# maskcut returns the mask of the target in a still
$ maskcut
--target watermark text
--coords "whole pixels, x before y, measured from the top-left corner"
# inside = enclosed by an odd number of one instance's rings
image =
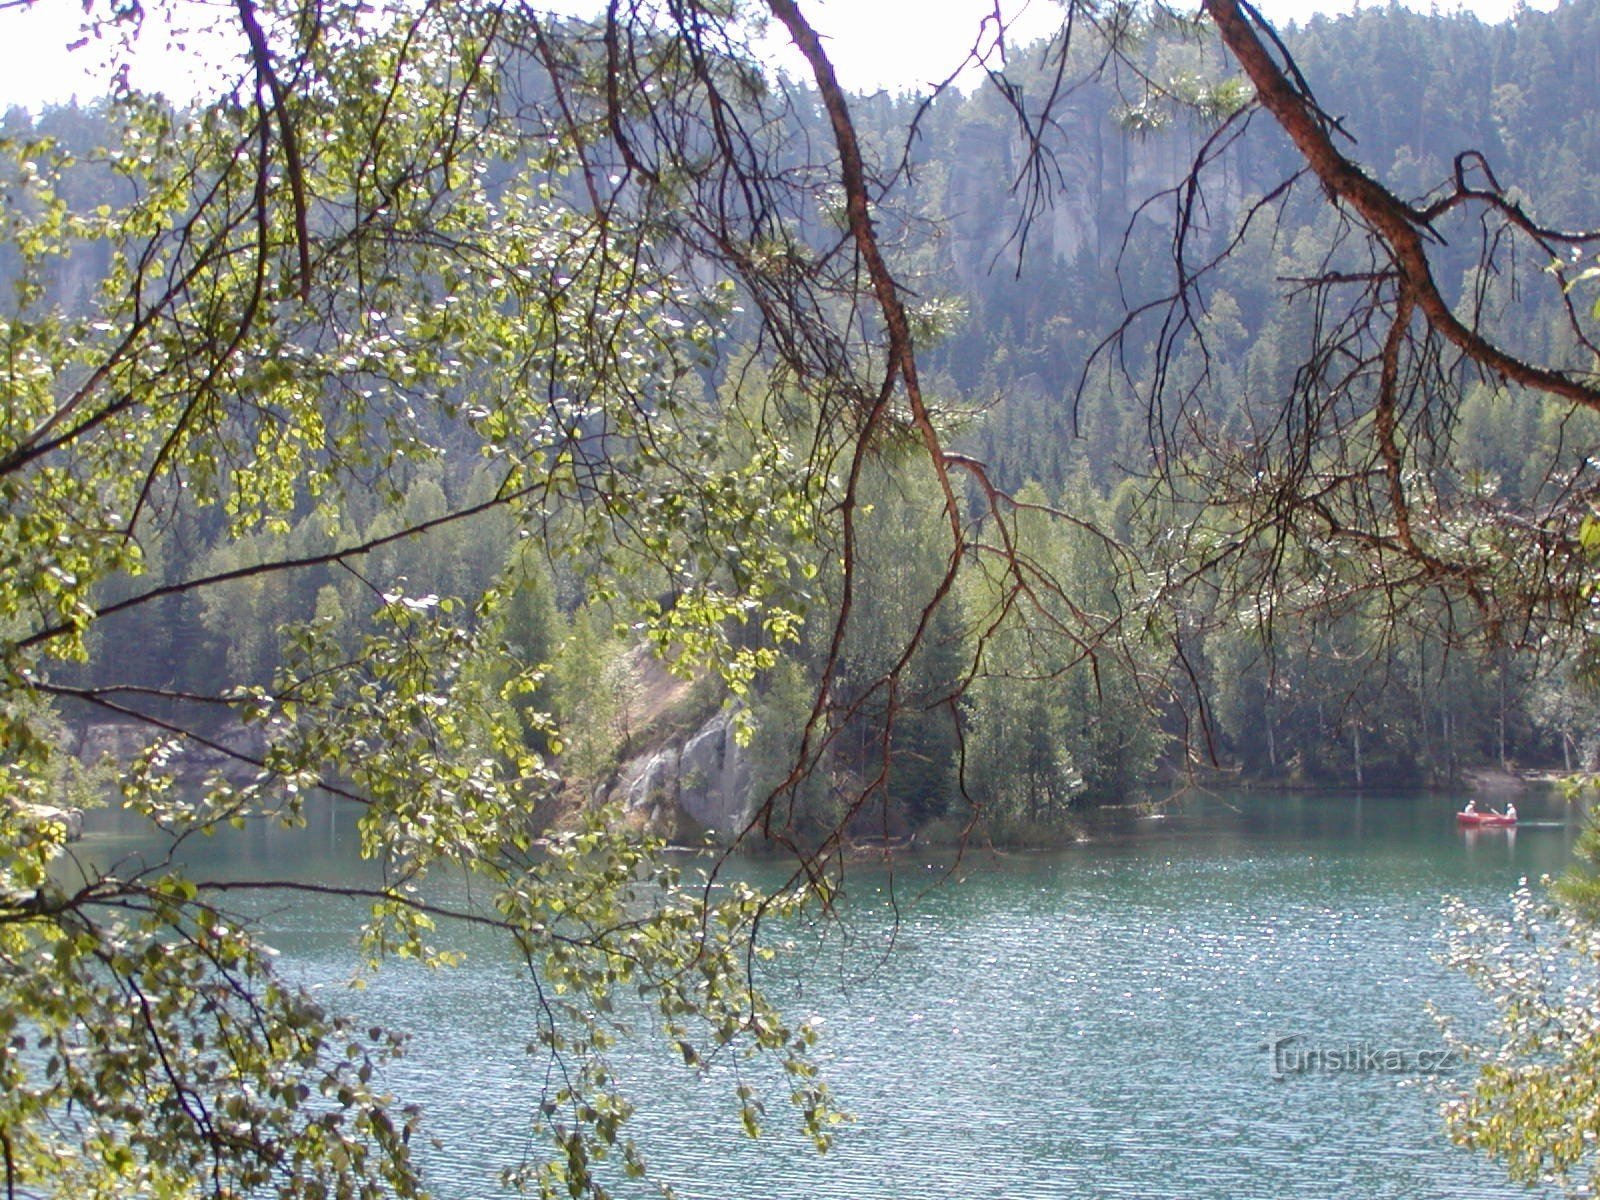
[[[1456,1051],[1445,1048],[1413,1048],[1376,1046],[1368,1043],[1315,1042],[1301,1035],[1282,1035],[1269,1038],[1258,1047],[1270,1055],[1269,1069],[1272,1079],[1281,1081],[1293,1076],[1351,1074],[1426,1075],[1449,1072],[1461,1065]]]

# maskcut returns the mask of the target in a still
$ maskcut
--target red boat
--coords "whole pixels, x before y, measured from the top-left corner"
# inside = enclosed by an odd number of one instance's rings
[[[1480,828],[1485,827],[1515,827],[1517,823],[1517,816],[1488,812],[1490,813],[1466,812],[1456,813],[1457,824],[1464,827]]]

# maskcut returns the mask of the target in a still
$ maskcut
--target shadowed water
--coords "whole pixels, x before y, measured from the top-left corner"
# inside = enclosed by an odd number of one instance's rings
[[[1458,894],[1483,907],[1501,906],[1518,880],[1564,869],[1577,822],[1557,798],[1527,800],[1518,832],[1458,833],[1448,798],[1314,796],[1195,800],[1164,819],[1139,821],[1065,852],[1003,855],[970,850],[957,866],[938,856],[851,869],[839,919],[794,934],[803,953],[767,980],[781,1006],[823,1021],[826,1071],[842,1105],[860,1117],[821,1158],[789,1129],[781,1082],[769,1078],[769,1131],[757,1142],[739,1135],[729,1070],[702,1079],[647,1048],[623,1053],[640,1113],[634,1130],[658,1175],[688,1199],[835,1197],[865,1200],[1002,1197],[1344,1197],[1455,1200],[1527,1196],[1492,1165],[1447,1144],[1437,1116],[1441,1040],[1424,1006],[1430,1000],[1473,1021],[1483,1005],[1437,965],[1441,898]],[[388,1074],[392,1090],[423,1103],[440,1149],[427,1151],[440,1200],[497,1196],[496,1174],[527,1152],[527,1114],[540,1093],[542,1061],[524,1052],[535,1031],[527,980],[495,945],[482,942],[458,971],[385,970],[367,990],[334,1001],[415,1034],[414,1050]],[[196,871],[348,881],[358,873],[349,813],[327,806],[299,833],[257,828],[186,851]],[[348,908],[296,903],[265,916],[291,971],[332,993],[353,971]],[[139,847],[144,837],[125,817],[99,815],[87,845],[102,860]],[[618,1182],[617,1195],[653,1195],[643,1184]]]

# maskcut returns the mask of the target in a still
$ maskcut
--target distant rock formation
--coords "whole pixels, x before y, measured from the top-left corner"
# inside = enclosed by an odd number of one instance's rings
[[[251,760],[259,760],[265,752],[268,740],[267,727],[253,724],[232,726],[223,730],[212,738],[219,750],[193,743],[183,743],[170,760],[173,769],[183,774],[196,774],[215,771],[230,775],[254,773],[255,768]],[[91,723],[84,727],[76,749],[76,757],[88,767],[108,758],[117,765],[130,763],[162,735],[160,730],[132,722]]]
[[[749,822],[753,810],[750,795],[753,774],[749,758],[734,736],[734,714],[724,709],[679,745],[668,745],[625,764],[615,790],[629,811],[643,812],[654,822],[672,824],[680,814],[725,842],[733,839]]]
[[[77,749],[77,757],[86,765],[92,766],[107,758],[118,765],[129,763],[149,745],[154,735],[148,727],[130,723],[93,723],[84,727]]]

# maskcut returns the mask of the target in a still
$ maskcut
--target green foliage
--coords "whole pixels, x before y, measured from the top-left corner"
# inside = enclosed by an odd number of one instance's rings
[[[1573,1196],[1590,1194],[1600,1178],[1600,1009],[1600,930],[1591,919],[1539,902],[1525,885],[1513,897],[1510,917],[1493,917],[1453,904],[1447,911],[1449,943],[1443,961],[1466,974],[1495,1004],[1495,1017],[1487,1042],[1452,1031],[1451,1044],[1476,1071],[1469,1091],[1447,1103],[1444,1116],[1453,1139],[1499,1160],[1513,1180],[1532,1185],[1551,1178]]]
[[[19,824],[13,813],[6,821],[7,844],[30,849],[8,859],[7,886],[28,888],[25,902],[9,891],[6,923],[0,930],[0,985],[7,1000],[0,1012],[0,1129],[5,1130],[7,1186],[84,1197],[237,1194],[264,1187],[304,1196],[416,1194],[408,1146],[421,1112],[397,1107],[374,1086],[374,1069],[402,1048],[402,1038],[331,1013],[307,993],[278,979],[267,950],[187,881],[169,874],[132,888],[101,882],[95,886],[114,909],[100,909],[51,885],[44,861],[56,840]]]
[[[1062,654],[1047,617],[1024,606],[1007,608],[1004,576],[983,573],[970,580],[966,604],[985,636],[978,673],[966,694],[969,728],[966,784],[981,816],[1001,837],[1021,830],[1030,835],[1061,824],[1072,802],[1083,793],[1084,780],[1069,744],[1074,717],[1090,718],[1069,708],[1067,675],[1086,666],[1072,647]],[[1030,563],[1051,552],[1049,525],[1038,512],[1018,512],[1008,533]],[[1017,497],[1025,503],[1043,503],[1044,493],[1032,484]]]
[[[504,669],[496,678],[502,697],[519,716],[526,746],[539,753],[548,753],[555,719],[553,689],[547,680],[567,626],[556,605],[554,582],[539,549],[520,542],[510,553],[498,597],[490,618],[505,647]]]
[[[565,1066],[535,1121],[554,1153],[516,1182],[542,1195],[605,1195],[607,1158],[623,1174],[643,1169],[625,1131],[630,1106],[605,1052],[631,1029],[614,997],[643,997],[657,1030],[693,1065],[756,1051],[784,1062],[801,1126],[823,1147],[835,1116],[812,1062],[815,1031],[780,1018],[750,976],[757,918],[787,915],[805,898],[689,887],[606,809],[544,842],[533,814],[560,786],[550,762],[602,776],[620,748],[618,649],[586,608],[565,640],[548,580],[520,564],[494,588],[515,529],[582,564],[587,592],[686,672],[709,672],[741,692],[775,655],[739,636],[749,626],[792,638],[791,543],[758,536],[778,526],[802,534],[816,495],[810,471],[770,439],[737,465],[722,460],[702,386],[732,293],[675,276],[676,250],[643,210],[575,203],[571,182],[589,169],[580,126],[562,135],[507,94],[503,66],[546,31],[498,5],[442,5],[372,16],[365,3],[238,5],[239,21],[262,42],[239,86],[184,111],[130,91],[104,102],[89,127],[104,143],[73,151],[27,129],[0,137],[1,240],[13,289],[0,325],[0,998],[0,1134],[7,1191],[31,1195],[422,1195],[408,1145],[419,1115],[375,1090],[372,1070],[404,1040],[354,1021],[355,997],[323,1006],[279,976],[261,930],[228,909],[239,881],[189,879],[169,864],[109,867],[69,886],[55,868],[65,830],[34,806],[60,798],[50,697],[145,721],[158,741],[123,773],[124,800],[180,843],[231,822],[301,820],[305,795],[318,787],[361,805],[361,853],[382,863],[381,885],[334,887],[368,906],[362,942],[374,965],[394,954],[449,967],[455,924],[491,925],[526,962],[542,1028],[534,1049]],[[173,772],[187,747],[240,724],[261,730],[263,751],[233,751],[228,774],[180,787]],[[453,913],[430,903],[428,879],[438,869],[475,876],[486,905]],[[91,247],[98,267],[86,292],[60,285]],[[665,575],[677,603],[637,599]],[[754,1132],[761,1099],[745,1090],[738,1100]],[[661,69],[692,73],[663,42]],[[101,193],[85,206],[73,194],[92,177]]]
[[[1085,785],[1068,745],[1069,718],[1056,678],[1040,674],[1027,658],[1019,630],[1006,635],[992,639],[985,674],[969,690],[968,785],[979,814],[1001,837],[1018,829],[1036,837],[1053,826],[1059,828],[1074,799],[1082,793]]]
[[[1000,559],[973,582],[966,601],[983,636],[975,677],[967,692],[971,729],[967,778],[980,812],[1003,834],[1021,830],[1031,837],[1059,836],[1070,809],[1131,802],[1148,783],[1167,740],[1147,693],[1150,682],[1144,675],[1160,662],[1140,632],[1119,624],[1119,594],[1132,563],[1097,528],[1109,524],[1110,508],[1080,486],[1052,507],[1041,487],[1031,484],[1016,494],[1017,506],[1005,533],[1029,582],[1019,598],[1010,592],[1006,559]]]
[[[592,784],[609,778],[624,747],[631,676],[625,646],[602,631],[606,620],[586,606],[573,615],[568,635],[559,648],[553,673],[558,726],[562,731],[561,760],[563,771],[575,781]]]
[[[800,759],[801,745],[815,698],[815,683],[800,663],[791,659],[780,663],[765,680],[753,710],[752,770],[751,797],[759,801],[773,798],[772,824],[803,845],[819,843],[839,829],[847,811],[846,794],[830,769],[814,769],[794,774]]]
[[[1574,847],[1574,862],[1567,871],[1551,888],[1552,895],[1570,914],[1590,924],[1600,924],[1600,823],[1591,809],[1585,820],[1584,827]],[[1589,791],[1590,779],[1579,777],[1582,781],[1574,784],[1574,792],[1580,797]]]

